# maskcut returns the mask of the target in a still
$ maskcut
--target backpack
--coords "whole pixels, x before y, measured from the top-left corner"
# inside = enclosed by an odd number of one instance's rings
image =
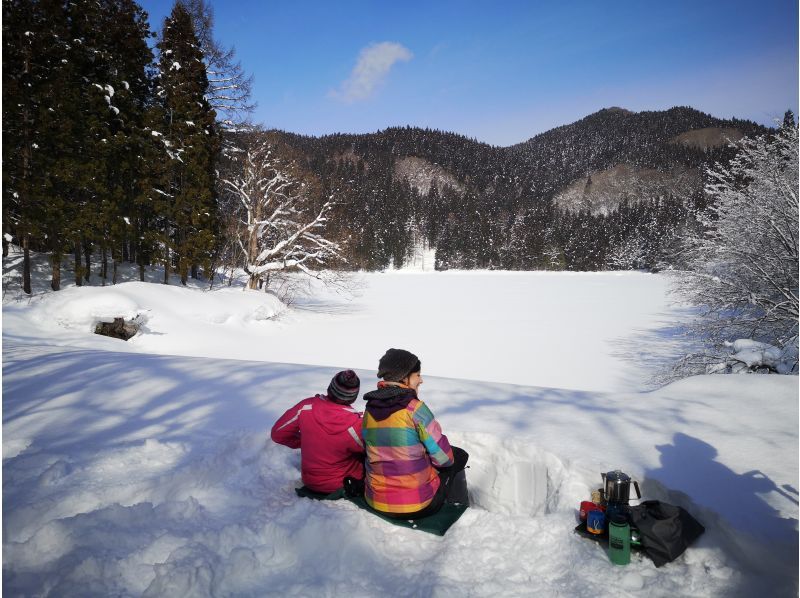
[[[645,552],[653,561],[657,568],[674,560],[679,556],[705,531],[704,527],[683,508],[654,500],[648,500],[638,505],[630,507],[629,517],[631,525],[639,530],[642,546]]]

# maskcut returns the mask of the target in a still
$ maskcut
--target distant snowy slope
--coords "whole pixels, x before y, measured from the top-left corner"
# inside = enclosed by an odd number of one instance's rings
[[[330,368],[55,347],[6,338],[3,349],[4,590],[11,595],[87,596],[243,595],[458,596],[602,595],[607,588],[620,587],[622,595],[677,596],[797,595],[797,379],[774,376],[705,377],[687,380],[651,393],[598,393],[484,383],[427,377],[421,392],[453,441],[470,452],[469,482],[473,506],[444,538],[394,527],[344,502],[320,503],[295,497],[293,489],[299,482],[299,454],[268,442],[268,429],[277,416],[297,400],[324,389],[335,370]],[[707,525],[708,531],[681,559],[661,569],[638,557],[626,568],[613,567],[602,548],[573,534],[577,504],[600,484],[600,472],[618,467],[640,480],[646,496],[683,504]],[[359,370],[366,389],[375,373]]]

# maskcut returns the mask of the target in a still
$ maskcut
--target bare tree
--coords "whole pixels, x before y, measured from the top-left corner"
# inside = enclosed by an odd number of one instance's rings
[[[677,288],[679,293],[701,308],[702,312],[697,328],[707,339],[712,350],[704,355],[691,355],[686,358],[685,364],[713,365],[723,355],[730,353],[731,342],[737,339],[751,339],[771,344],[791,353],[797,370],[798,312],[798,129],[788,112],[783,126],[776,133],[754,138],[746,138],[739,142],[739,152],[728,166],[717,165],[707,172],[709,180],[706,190],[712,199],[710,207],[700,215],[701,231],[689,240],[688,253],[690,257],[688,270],[677,273]]]
[[[229,209],[233,212],[236,250],[234,254],[249,277],[248,288],[259,288],[264,282],[268,282],[270,273],[296,269],[316,277],[320,276],[313,269],[323,268],[332,258],[341,258],[339,244],[326,238],[323,233],[334,203],[331,197],[315,210],[308,183],[303,182],[294,164],[279,156],[276,146],[254,133],[243,138],[243,148],[232,155],[232,163],[221,179],[231,202]]]
[[[209,85],[207,100],[216,111],[222,125],[232,126],[244,123],[256,107],[251,100],[253,77],[245,74],[239,61],[235,61],[235,47],[227,48],[214,38],[213,33],[214,18],[213,9],[205,0],[179,0],[193,18],[195,30],[206,62]]]

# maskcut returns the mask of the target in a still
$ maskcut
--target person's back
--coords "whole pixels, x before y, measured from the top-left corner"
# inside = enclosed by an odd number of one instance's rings
[[[390,517],[422,517],[435,513],[446,502],[468,503],[466,480],[463,471],[469,456],[463,449],[451,446],[430,409],[417,397],[417,391],[422,382],[420,360],[412,353],[399,349],[389,349],[379,362],[378,377],[383,378],[377,389],[366,394],[364,398],[367,402],[363,426],[363,434],[366,450],[365,500],[370,507]]]
[[[336,375],[329,386],[327,395],[318,395],[305,399],[284,413],[272,428],[271,437],[274,442],[293,448],[301,448],[301,472],[304,485],[315,492],[331,493],[341,488],[345,477],[363,479],[363,460],[364,450],[361,438],[361,414],[350,405],[358,395],[359,381],[354,371],[348,370]]]
[[[380,385],[378,389],[364,396],[368,402],[363,428],[363,433],[367,448],[367,468],[366,501],[374,509],[388,513],[405,514],[418,512],[430,504],[439,488],[440,481],[438,472],[434,465],[444,467],[453,464],[452,449],[430,410],[417,397],[415,390],[404,386]]]

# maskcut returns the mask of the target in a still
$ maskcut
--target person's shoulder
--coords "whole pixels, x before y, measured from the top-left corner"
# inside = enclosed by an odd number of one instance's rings
[[[417,417],[432,417],[432,413],[426,404],[422,400],[418,398],[414,398],[408,403],[407,408],[408,412],[412,414],[412,416]]]
[[[341,411],[354,418],[361,419],[363,416],[363,412],[359,411],[351,404],[350,405],[336,404],[336,407]]]
[[[317,395],[303,399],[296,403],[292,410],[308,410],[316,403],[321,399],[320,395]]]

